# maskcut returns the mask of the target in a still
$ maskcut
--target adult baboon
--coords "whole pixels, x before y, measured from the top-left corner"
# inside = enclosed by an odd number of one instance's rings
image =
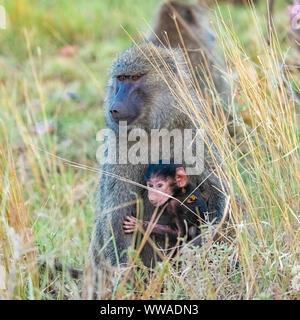
[[[177,2],[183,19],[179,20],[180,25],[186,24],[188,28],[182,30],[182,35],[188,50],[189,62],[183,50],[176,48],[178,43],[178,34],[171,37],[171,48],[162,45],[157,39],[150,37],[149,41],[139,46],[134,46],[119,55],[112,67],[105,100],[106,120],[107,128],[116,134],[116,139],[108,135],[105,142],[107,147],[115,144],[117,150],[125,145],[126,149],[130,149],[136,141],[120,141],[119,134],[123,128],[121,121],[126,121],[128,125],[126,131],[129,138],[134,128],[144,129],[149,135],[152,129],[166,129],[170,132],[174,129],[183,134],[186,129],[191,129],[194,137],[206,117],[199,100],[199,88],[205,98],[205,91],[211,91],[211,85],[207,80],[207,75],[212,76],[214,84],[222,98],[228,101],[228,91],[219,68],[215,68],[218,59],[213,57],[215,45],[214,37],[208,26],[204,10],[193,5],[185,7],[185,11],[180,10],[186,6]],[[136,164],[123,162],[114,164],[108,162],[109,155],[106,151],[104,158],[108,161],[100,167],[103,171],[97,193],[97,214],[92,236],[90,247],[91,264],[92,270],[99,270],[102,263],[119,264],[126,264],[127,260],[126,249],[132,244],[132,235],[126,234],[123,230],[124,217],[129,215],[136,216],[137,212],[137,201],[143,200],[143,219],[149,221],[154,209],[148,201],[144,201],[147,197],[147,191],[135,184],[129,183],[126,179],[142,185],[144,181],[144,170],[151,160],[144,164]],[[225,185],[215,171],[216,164],[220,163],[219,154],[207,134],[205,140],[204,154],[198,155],[196,161],[204,163],[204,170],[188,177],[194,185],[200,185],[200,191],[208,195],[208,204],[209,220],[217,223],[222,219],[225,203]],[[147,242],[140,254],[141,258],[145,265],[150,266],[154,264],[156,257],[152,248]],[[155,30],[163,30],[164,8],[167,4],[161,7]],[[179,143],[171,139],[171,158],[175,151]],[[163,239],[155,238],[156,245],[162,248],[166,247]],[[162,214],[159,220],[158,224],[167,224]],[[183,157],[182,164],[187,168],[190,164]],[[161,139],[157,143],[160,150],[163,148]],[[191,74],[191,67],[195,69],[195,78]],[[151,157],[150,143],[146,149]],[[200,88],[194,86],[197,78]],[[169,30],[175,30],[173,25]],[[163,40],[163,34],[158,36]],[[194,152],[196,147],[194,142],[193,147]],[[117,153],[117,159],[122,155]]]
[[[133,129],[139,128],[144,130],[150,135],[150,130],[166,128],[170,131],[176,128],[183,136],[186,129],[191,129],[195,135],[196,130],[201,126],[201,121],[205,121],[205,115],[198,100],[185,62],[180,50],[157,47],[150,42],[128,49],[119,56],[113,65],[109,82],[105,103],[107,127],[117,134],[116,136],[108,135],[106,141],[107,148],[115,144],[117,151],[126,143],[128,151],[136,142],[120,141],[119,132],[124,129],[122,121],[128,121],[127,131],[129,138]],[[108,161],[101,167],[105,174],[102,174],[97,195],[98,203],[98,210],[90,247],[93,263],[98,266],[102,261],[109,260],[111,264],[126,263],[127,259],[125,251],[132,242],[132,236],[123,232],[123,226],[124,217],[130,215],[136,216],[136,197],[146,200],[147,194],[141,187],[118,178],[119,177],[143,184],[146,164],[110,164],[107,152],[104,159]],[[206,137],[207,145],[204,146],[204,153],[197,154],[197,163],[204,163],[204,171],[188,177],[194,185],[200,185],[200,190],[208,195],[208,210],[210,217],[210,221],[219,222],[222,217],[225,204],[224,185],[214,171],[216,165],[219,161],[219,156],[210,138]],[[141,252],[141,257],[144,263],[149,266],[154,262],[153,249],[147,244]],[[148,201],[144,201],[144,220],[150,220],[153,210]],[[179,142],[170,139],[171,153],[174,159],[175,145]],[[182,157],[183,165],[188,168],[191,164],[185,162],[186,158]],[[162,148],[162,141],[158,139],[156,147]],[[150,143],[146,150],[151,158],[151,150]],[[164,248],[165,244],[156,239],[158,245]],[[164,224],[163,214],[159,220],[159,224]],[[117,158],[125,155],[117,153]],[[177,92],[182,92],[178,97]],[[212,150],[213,155],[208,150]],[[148,158],[148,163],[152,160]]]

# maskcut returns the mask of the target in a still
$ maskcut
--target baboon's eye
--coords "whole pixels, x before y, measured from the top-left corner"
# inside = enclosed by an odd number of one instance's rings
[[[157,187],[158,186],[160,188],[164,185],[162,183],[158,183]]]
[[[150,184],[149,182],[148,187],[153,188],[153,184]]]
[[[122,75],[118,75],[120,76],[117,76],[118,81],[124,81],[126,78],[126,76]]]
[[[130,78],[134,81],[136,81],[141,78],[141,75],[135,75]]]

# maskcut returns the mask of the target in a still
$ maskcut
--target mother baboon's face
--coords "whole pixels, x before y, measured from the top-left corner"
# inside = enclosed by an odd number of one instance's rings
[[[122,122],[126,122],[128,125],[132,124],[142,126],[145,124],[149,127],[149,117],[155,116],[159,118],[159,114],[157,114],[157,105],[159,105],[159,109],[163,109],[167,97],[170,95],[166,81],[175,66],[173,58],[168,49],[154,47],[153,44],[145,44],[140,47],[134,47],[127,50],[120,55],[115,62],[112,69],[112,84],[110,90],[110,98],[107,107],[107,115],[114,123],[118,125]]]
[[[125,121],[130,124],[141,114],[143,106],[144,106],[147,98],[147,91],[145,87],[144,74],[121,74],[115,77],[115,96],[110,106],[109,111],[111,116],[118,125],[120,121]]]

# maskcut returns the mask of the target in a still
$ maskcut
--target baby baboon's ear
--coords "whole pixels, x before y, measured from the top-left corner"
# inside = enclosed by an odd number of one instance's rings
[[[179,167],[175,169],[177,170],[176,171],[175,178],[177,186],[181,188],[185,186],[187,184],[188,180],[185,170],[183,167]]]

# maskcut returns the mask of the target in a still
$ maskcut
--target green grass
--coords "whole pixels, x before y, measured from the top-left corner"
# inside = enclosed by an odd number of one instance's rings
[[[97,131],[104,127],[103,110],[103,99],[110,65],[116,54],[132,43],[124,29],[137,40],[140,31],[147,32],[147,23],[151,26],[159,0],[140,1],[136,0],[85,1],[50,0],[8,0],[0,2],[7,10],[8,25],[7,30],[0,30],[0,203],[1,207],[0,236],[0,265],[4,265],[10,277],[6,290],[0,290],[0,296],[12,299],[58,299],[79,297],[79,286],[63,275],[54,281],[55,293],[49,294],[53,288],[51,274],[41,268],[38,275],[35,265],[36,254],[52,263],[56,257],[66,265],[84,268],[94,217],[94,193],[98,178],[97,173],[71,166],[52,156],[53,155],[96,168]],[[168,267],[168,262],[158,266],[149,287],[145,289],[143,281],[137,286],[138,297],[170,298],[274,299],[278,297],[300,299],[291,283],[300,276],[293,271],[299,264],[299,236],[295,232],[297,224],[293,219],[299,209],[297,183],[291,182],[297,177],[296,156],[284,158],[276,167],[261,162],[269,156],[269,160],[280,158],[295,147],[295,136],[294,127],[287,124],[278,126],[270,120],[273,132],[267,135],[268,127],[262,127],[262,146],[256,141],[249,143],[252,160],[234,162],[241,154],[233,154],[227,164],[234,184],[250,206],[250,214],[247,221],[253,228],[239,233],[234,246],[217,247],[213,250],[204,250],[197,253],[187,252],[186,267],[189,271],[185,279]],[[250,82],[252,74],[270,85],[270,66],[263,67],[262,61],[268,55],[255,31],[251,11],[244,7],[222,4],[220,8],[224,20],[229,23],[231,17],[237,38],[231,43],[230,33],[223,25],[220,39],[227,54],[239,52],[234,47],[239,40],[246,53],[239,51],[240,57],[248,58],[247,70],[239,103],[245,121],[257,122],[256,108],[267,111],[266,105],[261,101],[254,104],[255,95],[245,89]],[[285,52],[290,46],[286,33],[288,18],[286,10],[286,1],[276,1],[274,18],[281,52]],[[38,136],[33,133],[34,124],[46,120],[54,126],[54,132]],[[234,256],[238,246],[241,256],[241,265],[244,271],[232,269],[228,261]],[[75,55],[70,58],[58,56],[58,50],[67,45],[77,46]],[[264,33],[265,13],[264,1],[261,1],[257,10],[258,20]],[[125,292],[116,287],[115,292],[123,297],[134,298],[130,288]],[[296,50],[292,48],[288,51],[287,60],[292,64],[297,56]],[[243,76],[240,63],[229,60],[239,76]],[[28,235],[26,242],[11,234],[11,226],[17,233]],[[211,11],[211,18],[215,29],[220,31],[215,14]],[[32,254],[26,251],[33,243],[38,251]],[[283,144],[282,151],[269,146],[273,143]],[[271,120],[277,105],[273,104],[269,115]],[[288,124],[294,115],[287,113],[285,120]],[[202,264],[193,271],[193,262]],[[296,74],[294,88],[299,83]],[[252,154],[258,147],[257,158]],[[163,296],[160,289],[163,285],[165,289]],[[279,111],[280,102],[284,100],[277,99]],[[18,220],[21,211],[24,218]],[[18,244],[21,251],[16,255]],[[268,98],[273,95],[268,90]],[[14,263],[16,270],[12,272]]]

